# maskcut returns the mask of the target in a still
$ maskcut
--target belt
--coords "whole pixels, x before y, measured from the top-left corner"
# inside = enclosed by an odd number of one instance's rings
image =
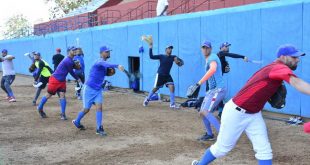
[[[247,111],[237,106],[235,109],[240,112],[242,113],[251,114],[255,114],[255,113]]]

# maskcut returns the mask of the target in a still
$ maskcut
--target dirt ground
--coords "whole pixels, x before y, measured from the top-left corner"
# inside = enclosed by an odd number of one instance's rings
[[[82,102],[74,98],[73,83],[68,83],[67,103],[67,111],[68,121],[60,121],[59,116],[59,106],[57,97],[50,99],[46,105],[45,110],[49,118],[41,119],[36,110],[31,104],[35,89],[31,86],[32,78],[25,76],[17,76],[13,89],[17,99],[17,103],[8,103],[5,99],[4,91],[0,91],[0,164],[101,164],[118,165],[122,164],[141,165],[190,165],[193,159],[199,159],[211,142],[204,144],[197,142],[196,138],[205,131],[196,111],[192,109],[182,109],[178,111],[174,111],[167,108],[169,103],[152,102],[149,107],[142,107],[143,97],[134,95],[111,92],[105,93],[104,116],[104,127],[108,133],[108,137],[101,137],[95,134],[95,113],[94,109],[86,116],[82,122],[86,127],[86,131],[79,131],[71,124],[71,120],[76,117],[82,106]],[[310,136],[303,133],[301,126],[290,126],[282,122],[271,120],[266,120],[272,145],[274,157],[274,164],[282,165],[287,164],[310,164]],[[216,160],[213,164],[257,164],[254,155],[251,144],[244,134],[235,149],[223,158]]]

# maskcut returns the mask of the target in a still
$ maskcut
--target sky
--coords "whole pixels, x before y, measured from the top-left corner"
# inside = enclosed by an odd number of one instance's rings
[[[36,23],[48,21],[49,15],[48,13],[49,5],[45,4],[44,0],[0,0],[0,31],[1,35],[4,29],[3,28],[4,24],[10,17],[15,15],[16,14],[23,14],[29,21],[32,25]]]

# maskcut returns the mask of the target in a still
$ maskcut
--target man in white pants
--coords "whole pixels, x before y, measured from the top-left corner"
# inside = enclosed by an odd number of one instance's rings
[[[157,16],[166,16],[167,14],[168,4],[169,6],[168,0],[158,0],[156,11],[157,12]]]
[[[224,156],[233,149],[241,135],[245,131],[253,146],[255,152],[255,156],[259,165],[271,165],[273,156],[271,146],[268,137],[266,126],[262,116],[261,110],[263,109],[266,102],[275,94],[277,90],[282,84],[284,80],[299,91],[306,94],[310,95],[310,85],[295,75],[292,71],[296,70],[300,57],[305,55],[305,53],[298,51],[293,45],[283,45],[278,50],[276,61],[264,67],[254,74],[236,96],[225,105],[221,120],[221,126],[217,140],[215,144],[209,147],[200,161],[194,160],[191,165],[207,165],[216,159]]]

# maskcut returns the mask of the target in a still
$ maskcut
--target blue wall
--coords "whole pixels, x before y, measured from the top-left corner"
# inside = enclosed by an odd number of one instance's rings
[[[174,65],[171,72],[176,84],[176,95],[184,97],[188,86],[198,81],[204,73],[204,59],[200,52],[200,44],[205,40],[210,40],[213,44],[215,54],[218,50],[219,46],[221,42],[228,41],[232,44],[231,51],[248,56],[252,59],[265,61],[262,65],[246,63],[241,60],[232,59],[228,59],[232,69],[230,73],[225,77],[229,91],[229,97],[233,96],[245,83],[252,74],[260,68],[274,60],[276,49],[281,45],[287,43],[292,43],[309,54],[310,50],[310,0],[283,0],[231,8],[173,16],[141,20],[97,27],[76,31],[72,31],[50,34],[44,37],[39,37],[25,38],[16,40],[0,41],[0,48],[5,48],[9,50],[9,53],[16,56],[15,65],[17,73],[28,74],[28,69],[30,62],[23,54],[34,50],[39,51],[43,54],[43,58],[51,64],[51,59],[55,49],[59,47],[65,50],[66,46],[76,45],[76,39],[79,38],[79,44],[84,49],[87,75],[91,65],[99,56],[98,50],[101,45],[108,45],[113,49],[110,62],[121,64],[128,68],[128,56],[133,56],[140,57],[140,66],[143,77],[141,81],[142,90],[148,91],[153,87],[156,71],[158,66],[158,62],[149,59],[147,45],[141,41],[142,34],[149,34],[153,35],[154,41],[154,53],[164,53],[164,49],[167,44],[173,44],[175,48],[173,53],[185,60],[185,65],[181,68]],[[277,112],[300,115],[310,117],[309,106],[310,108],[309,96],[305,96],[288,86],[288,91],[287,106],[282,110]],[[297,75],[310,82],[310,60],[308,56],[302,59],[301,65],[296,72]],[[109,78],[115,86],[124,87],[128,87],[128,78],[122,73],[118,72],[115,76]],[[145,52],[140,54],[137,52],[140,45],[144,46]],[[268,110],[275,111],[269,105],[265,105]],[[161,89],[162,93],[168,93],[168,89]],[[199,95],[205,95],[202,90]]]

